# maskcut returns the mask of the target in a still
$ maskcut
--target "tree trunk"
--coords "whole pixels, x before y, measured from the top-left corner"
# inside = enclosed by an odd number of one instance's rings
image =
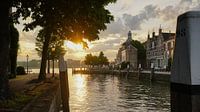
[[[0,22],[1,20],[0,29],[0,58],[1,56],[0,61],[0,100],[3,100],[8,98],[10,94],[8,82],[8,71],[7,73],[8,68],[9,52],[9,46],[10,42],[9,35],[9,1],[7,0],[3,0],[2,2],[1,0],[0,7]]]
[[[9,53],[10,57],[10,70],[11,76],[9,77],[13,78],[16,77],[16,72],[17,60],[18,48],[19,34],[17,30],[14,26],[13,22],[10,22],[10,41],[11,39],[10,44],[10,55]]]
[[[52,77],[54,77],[54,57],[52,60],[52,68],[53,66],[52,73]]]
[[[11,51],[12,53],[10,55],[10,62],[11,72],[11,76],[12,74],[11,78],[15,78],[16,77],[16,73],[17,59],[17,51]]]
[[[47,73],[50,74],[50,60],[48,58],[47,62],[48,66],[47,67]]]
[[[50,35],[49,31],[47,27],[46,35],[45,36],[45,40],[43,45],[42,56],[41,64],[40,71],[38,79],[40,80],[44,80],[46,77],[46,65],[48,53],[48,49],[50,40],[51,35],[50,37],[51,33]]]

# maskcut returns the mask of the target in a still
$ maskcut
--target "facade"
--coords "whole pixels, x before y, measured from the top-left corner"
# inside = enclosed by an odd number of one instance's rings
[[[168,39],[163,42],[164,48],[164,64],[167,66],[169,62],[170,58],[172,62],[173,58],[175,45],[175,36],[170,36]]]
[[[119,65],[120,64],[123,62],[130,62],[130,66],[134,68],[137,68],[137,49],[131,44],[133,40],[132,39],[132,35],[130,30],[128,34],[128,39],[122,44],[118,51],[117,56],[115,60],[115,63]]]
[[[146,43],[145,41],[146,45],[146,49],[147,63],[147,67],[150,68],[152,64],[153,65],[155,69],[166,69],[166,68],[168,64],[168,59],[173,56],[174,45],[175,41],[175,33],[171,33],[171,32],[168,33],[162,32],[162,30],[160,27],[158,35],[155,35],[155,32],[152,33],[152,37],[150,37],[149,33],[148,35]]]

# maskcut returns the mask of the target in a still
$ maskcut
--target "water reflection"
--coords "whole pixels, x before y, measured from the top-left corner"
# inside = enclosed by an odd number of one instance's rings
[[[94,75],[84,75],[78,74],[72,75],[70,70],[69,72],[70,100],[70,107],[72,112],[161,112],[170,111],[170,99],[169,84],[163,83],[152,83],[148,81],[139,81],[139,80],[132,77],[128,77],[127,80],[125,77],[121,77],[110,75],[92,74]]]

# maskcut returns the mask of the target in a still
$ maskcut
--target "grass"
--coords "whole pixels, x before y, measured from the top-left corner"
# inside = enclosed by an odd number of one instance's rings
[[[21,110],[27,103],[31,101],[31,100],[34,96],[27,95],[23,94],[16,93],[14,97],[12,99],[4,101],[0,101],[0,107],[6,109]]]
[[[41,94],[46,92],[49,89],[47,88],[51,88],[54,83],[55,79],[48,79],[46,80],[42,83],[35,83],[35,84],[32,89],[28,88],[24,90],[26,91],[20,92],[15,93],[15,94],[11,99],[4,101],[0,101],[0,109],[8,109],[20,111],[22,109],[36,97],[41,95]]]

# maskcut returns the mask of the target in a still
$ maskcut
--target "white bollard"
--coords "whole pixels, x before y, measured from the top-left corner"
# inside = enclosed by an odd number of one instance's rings
[[[200,112],[200,59],[200,12],[198,11],[191,11],[183,14],[179,16],[177,21],[176,38],[175,50],[174,57],[171,74],[171,111],[174,112]]]

